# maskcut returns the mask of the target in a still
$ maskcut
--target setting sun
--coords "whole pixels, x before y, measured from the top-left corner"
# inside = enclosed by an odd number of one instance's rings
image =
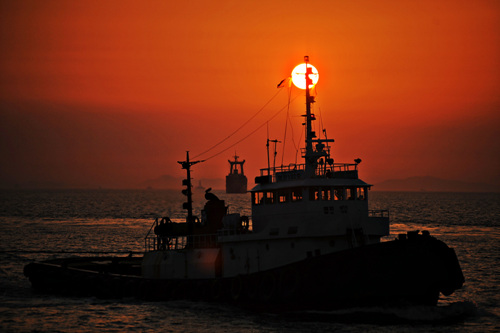
[[[299,89],[304,89],[306,88],[305,75],[306,71],[306,67],[310,67],[312,70],[312,74],[309,75],[311,80],[312,80],[313,84],[312,84],[308,87],[311,88],[316,84],[317,84],[319,77],[318,70],[313,66],[309,64],[303,63],[299,65],[298,65],[293,69],[292,74],[292,81],[296,87],[301,88]]]

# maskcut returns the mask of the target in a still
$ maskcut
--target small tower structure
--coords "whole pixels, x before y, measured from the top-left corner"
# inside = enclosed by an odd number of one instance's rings
[[[243,166],[246,160],[238,161],[239,155],[238,157],[235,153],[233,161],[229,160],[228,161],[230,165],[230,171],[226,178],[226,193],[247,193],[247,178],[244,174]]]

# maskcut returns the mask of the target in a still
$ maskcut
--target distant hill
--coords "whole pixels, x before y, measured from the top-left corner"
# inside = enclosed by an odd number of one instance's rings
[[[185,177],[175,177],[168,175],[163,175],[157,178],[146,180],[137,186],[141,188],[166,189],[182,189],[182,179]],[[193,188],[199,187],[200,183],[202,187],[206,188],[210,187],[214,189],[225,189],[225,181],[222,179],[203,179],[199,180],[193,180]]]
[[[454,180],[449,180],[428,176],[421,176],[419,177],[412,177],[404,179],[393,179],[384,181],[375,185],[373,189],[377,191],[424,191],[447,192],[494,192],[499,190],[495,185],[480,183],[473,183]]]

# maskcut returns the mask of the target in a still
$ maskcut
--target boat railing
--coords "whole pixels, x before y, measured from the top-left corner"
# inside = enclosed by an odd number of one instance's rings
[[[156,217],[147,233],[145,237],[146,240],[149,236],[150,238],[151,233],[153,232],[155,227],[158,226],[159,220],[158,222],[159,218],[157,217]]]
[[[389,218],[389,210],[369,210],[368,212],[368,216],[371,217],[378,217]]]
[[[283,180],[300,179],[305,170],[305,164],[300,164],[290,163],[292,164],[260,169],[260,179],[266,178],[273,182]],[[322,162],[325,164],[319,164],[315,172],[315,176],[322,177],[334,177],[336,172],[344,174],[357,171],[357,163],[332,163]]]
[[[330,146],[323,146],[321,150],[316,150],[311,154],[318,156],[323,156],[326,158],[330,158]],[[301,150],[301,156],[302,158],[306,158],[308,154],[308,149],[304,147],[304,148],[299,149]]]
[[[145,237],[145,251],[147,252],[161,250],[181,250],[187,248],[188,246],[194,248],[213,248],[218,247],[217,234],[181,235],[175,236],[171,236],[149,235]]]
[[[292,164],[279,166],[268,168],[266,168],[260,169],[260,176],[271,176],[276,174],[277,173],[284,173],[295,172],[304,171],[305,169],[305,164],[300,164],[290,163]]]
[[[332,171],[337,172],[356,171],[357,169],[357,163],[333,163],[332,167]]]

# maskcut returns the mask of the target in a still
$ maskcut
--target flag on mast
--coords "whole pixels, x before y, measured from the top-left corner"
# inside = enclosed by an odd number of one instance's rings
[[[286,86],[290,87],[291,81],[291,77],[290,77],[283,79],[277,86],[277,88],[282,88]]]

